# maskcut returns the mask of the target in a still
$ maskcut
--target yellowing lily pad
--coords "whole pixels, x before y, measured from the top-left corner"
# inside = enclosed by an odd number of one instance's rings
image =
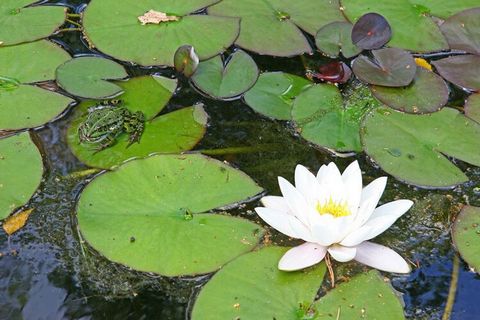
[[[480,207],[465,206],[455,220],[452,230],[452,237],[455,246],[464,260],[478,273],[480,272]]]
[[[301,29],[314,36],[322,26],[335,21],[346,21],[339,9],[339,0],[322,1],[300,0],[293,2],[289,1],[267,0],[262,1],[252,0],[223,0],[208,8],[208,13],[211,15],[241,18],[240,34],[234,43],[243,48],[257,53],[276,56],[291,56],[311,52],[312,50],[307,40],[300,30]]]
[[[122,88],[115,84],[106,80],[111,80],[124,78],[128,76],[123,66],[111,60],[94,56],[83,56],[67,61],[56,69],[56,78],[59,85],[65,90],[73,95],[84,98],[99,99],[105,99],[122,93]]]
[[[84,15],[85,34],[97,49],[120,60],[131,61],[141,65],[164,65],[173,66],[175,50],[184,45],[190,45],[194,47],[201,60],[210,58],[222,52],[234,42],[239,32],[239,20],[235,18],[219,17],[193,13],[218,1],[219,0],[192,0],[188,1],[150,0],[124,1],[110,0],[92,0],[86,8]],[[170,16],[178,17],[178,21],[169,21],[156,24],[143,24],[138,18],[151,10],[166,13]]]
[[[350,21],[354,23],[365,14],[373,12],[381,15],[386,18],[392,29],[392,37],[388,44],[388,46],[401,48],[417,52],[430,52],[448,49],[448,45],[437,25],[423,10],[424,7],[418,5],[409,0],[384,1],[372,0],[342,0],[342,5],[345,14]]]
[[[255,62],[247,53],[241,50],[236,50],[224,63],[221,56],[217,56],[206,61],[201,62],[191,79],[195,86],[203,92],[210,96],[220,99],[229,99],[240,95],[245,92],[253,86],[257,80],[259,71]]]
[[[364,150],[381,168],[398,179],[411,184],[428,187],[450,187],[468,181],[468,177],[445,156],[450,156],[480,167],[480,125],[461,114],[456,109],[444,108],[437,112],[425,115],[411,115],[387,109],[381,108],[373,111],[365,118],[361,132]]]
[[[0,3],[0,46],[7,46],[36,40],[47,37],[63,24],[65,19],[66,11],[66,7],[40,5],[28,6],[37,1],[27,0],[2,0]]]
[[[15,130],[40,126],[61,114],[74,100],[60,94],[37,87],[35,83],[54,79],[57,66],[70,59],[69,55],[58,46],[45,40],[35,42],[0,48],[0,130]]]
[[[192,320],[257,319],[306,319],[298,317],[304,307],[308,308],[313,301],[325,274],[325,265],[322,264],[303,271],[291,272],[278,271],[277,263],[288,248],[278,247],[267,247],[257,251],[246,254],[229,263],[216,274],[212,278],[202,289],[195,303],[192,313]]]
[[[11,235],[19,230],[25,226],[30,215],[33,211],[35,209],[27,209],[5,219],[5,220],[2,225],[2,227],[7,234]]]
[[[270,118],[281,120],[291,120],[291,111],[294,100],[303,90],[313,84],[309,80],[295,75],[281,72],[267,72],[260,75],[256,83],[244,96],[245,102],[254,110]]]
[[[6,218],[11,212],[27,203],[38,187],[41,181],[43,173],[43,164],[41,155],[34,143],[30,140],[29,133],[25,132],[20,134],[0,139],[0,219]]]
[[[405,319],[402,305],[403,303],[399,293],[395,292],[391,285],[376,271],[373,270],[367,273],[355,276],[347,282],[341,284],[329,292],[317,302],[313,305],[318,311],[318,315],[317,319],[355,319],[370,319],[401,320]]]
[[[81,233],[89,244],[110,260],[126,265],[137,270],[157,273],[167,276],[178,276],[208,273],[216,270],[229,261],[240,255],[253,249],[263,234],[262,227],[243,219],[219,214],[203,213],[218,207],[226,206],[244,200],[263,191],[255,182],[242,172],[232,168],[221,162],[201,155],[157,155],[148,158],[128,162],[111,172],[106,173],[94,179],[82,192],[77,207],[78,221]]]

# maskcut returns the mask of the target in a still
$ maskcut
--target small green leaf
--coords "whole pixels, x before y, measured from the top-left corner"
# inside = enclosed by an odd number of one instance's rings
[[[480,207],[465,206],[455,220],[452,230],[452,236],[454,245],[464,260],[478,273],[480,272]]]
[[[178,73],[182,73],[185,77],[189,78],[194,74],[197,69],[199,62],[199,58],[195,51],[193,47],[189,45],[186,45],[179,47],[175,53],[174,58],[174,66]]]
[[[229,99],[240,95],[252,87],[257,80],[259,72],[255,61],[245,52],[241,50],[236,50],[224,63],[219,55],[206,61],[201,62],[191,79],[195,86],[208,95],[220,99]]]
[[[244,96],[245,101],[251,108],[260,113],[271,118],[281,120],[291,120],[291,111],[294,100],[303,90],[313,84],[309,80],[295,75],[281,72],[267,72],[260,75],[256,83]]]
[[[340,51],[345,58],[351,58],[359,54],[362,50],[362,49],[353,44],[351,38],[352,29],[353,25],[350,22],[336,21],[322,27],[317,33],[315,37],[315,42],[317,47],[321,52],[330,57],[339,57]]]
[[[115,84],[106,80],[111,80],[124,78],[128,76],[123,66],[111,60],[92,56],[83,56],[66,62],[57,68],[56,73],[56,78],[59,85],[65,90],[73,95],[84,98],[99,99],[104,99],[118,95],[122,93],[122,88]]]

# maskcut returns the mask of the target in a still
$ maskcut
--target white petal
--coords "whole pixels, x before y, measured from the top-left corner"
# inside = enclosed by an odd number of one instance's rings
[[[327,171],[324,179],[324,184],[328,189],[328,194],[327,198],[322,199],[328,201],[330,197],[334,201],[340,203],[347,200],[346,197],[343,180],[340,172],[338,168],[332,161],[327,167]]]
[[[349,227],[348,229],[348,233],[352,233],[354,232],[365,224],[373,213],[378,202],[377,198],[371,197],[362,202],[358,211],[354,217],[354,219],[352,223]]]
[[[335,218],[333,216],[325,214],[327,215],[319,215],[319,220],[311,227],[313,238],[314,236],[316,242],[324,246],[329,246],[337,241],[338,235],[339,235],[338,224],[334,222]]]
[[[318,191],[319,184],[316,178],[308,169],[301,165],[297,165],[295,171],[295,186],[298,191],[304,196],[307,201],[309,205],[316,205],[316,198],[317,200],[319,189]]]
[[[325,177],[327,173],[328,169],[326,165],[322,165],[319,169],[316,177],[318,182],[321,184],[325,182]]]
[[[286,271],[293,271],[302,269],[316,264],[323,260],[326,253],[326,248],[313,243],[307,242],[303,244],[293,248],[287,251],[280,260],[278,264],[278,269]]]
[[[275,229],[284,234],[290,237],[295,238],[302,238],[303,232],[299,232],[299,230],[302,230],[301,227],[295,229],[291,226],[300,223],[295,217],[284,213],[280,211],[276,211],[271,209],[262,207],[259,207],[254,209],[260,217],[268,224]],[[303,230],[307,230],[304,226]],[[308,231],[304,231],[305,233]]]
[[[279,185],[283,196],[294,216],[295,216],[303,223],[310,226],[310,222],[308,218],[308,209],[306,201],[302,194],[295,188],[292,184],[282,177],[278,177]]]
[[[264,196],[266,197],[262,197],[261,201],[264,206],[268,208],[286,213],[291,213],[291,211],[287,203],[283,197],[277,196]]]
[[[346,168],[342,175],[343,180],[345,188],[345,192],[347,196],[349,207],[352,212],[356,212],[359,206],[362,192],[362,174],[359,166],[357,161],[354,161]]]
[[[377,199],[377,204],[380,199],[383,193],[386,186],[387,181],[387,177],[381,177],[376,179],[369,184],[362,190],[361,201],[362,202],[369,198]]]
[[[375,231],[372,227],[368,227],[364,226],[360,228],[351,233],[343,239],[340,243],[341,245],[346,246],[352,247],[357,245],[361,243],[366,240],[370,239],[372,239],[368,237]]]
[[[409,210],[413,206],[413,201],[409,200],[402,199],[387,203],[375,209],[369,220],[371,220],[382,217],[391,217],[397,219]]]
[[[410,267],[406,261],[397,253],[391,249],[384,246],[366,241],[356,247],[357,249],[357,253],[354,259],[361,263],[380,270],[389,272],[402,273],[410,273]]]
[[[339,245],[333,245],[328,248],[328,251],[331,256],[337,261],[342,262],[346,262],[352,260],[355,256],[357,251],[355,247],[347,247]]]

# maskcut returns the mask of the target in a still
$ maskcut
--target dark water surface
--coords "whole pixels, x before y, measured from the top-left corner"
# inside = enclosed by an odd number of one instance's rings
[[[67,178],[70,173],[88,169],[76,159],[67,148],[65,134],[69,121],[68,112],[62,118],[34,131],[33,135],[43,153],[46,172],[41,187],[28,206],[35,209],[25,228],[13,235],[10,239],[2,232],[0,236],[0,319],[186,319],[196,294],[209,277],[182,279],[170,279],[134,271],[106,260],[80,241],[76,225],[75,204],[77,197],[89,178]],[[450,235],[450,224],[457,212],[459,204],[480,205],[480,195],[473,192],[473,188],[480,185],[480,169],[458,163],[472,181],[453,190],[429,191],[405,185],[390,178],[387,189],[382,200],[386,202],[398,198],[407,198],[416,201],[415,207],[377,240],[393,248],[419,266],[410,275],[397,277],[387,274],[396,290],[404,294],[406,313],[409,319],[440,319],[448,296],[454,255]],[[219,102],[200,96],[185,82],[179,84],[179,90],[163,113],[202,101],[210,118],[210,127],[197,149],[208,149],[247,146],[272,146],[268,150],[251,153],[226,155],[219,157],[246,172],[271,194],[279,194],[276,177],[280,175],[292,180],[295,165],[300,162],[315,171],[322,164],[335,160],[342,169],[355,158],[359,160],[367,181],[385,174],[373,166],[363,154],[344,159],[313,148],[296,136],[288,125],[268,120],[256,114],[241,101]],[[452,317],[459,320],[480,319],[480,277],[468,270],[468,266],[461,262],[457,295]],[[302,75],[304,71],[300,58],[280,59],[254,56],[262,72],[280,70]],[[73,55],[89,53],[89,49],[82,43],[78,32],[69,32],[51,37]],[[127,67],[131,76],[156,72],[169,77],[172,70]],[[88,1],[72,1],[44,1],[68,5],[74,12],[80,12]],[[252,211],[257,203],[249,203],[246,208],[232,212],[260,222]],[[352,263],[345,266],[349,270],[358,269],[359,265]]]

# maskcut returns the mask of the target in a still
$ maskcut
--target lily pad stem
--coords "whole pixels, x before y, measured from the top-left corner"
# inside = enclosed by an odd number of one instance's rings
[[[76,26],[80,28],[83,26],[77,22],[74,21],[70,19],[66,18],[65,21]]]
[[[60,177],[63,179],[76,179],[81,178],[95,174],[103,170],[96,168],[91,168],[89,169],[78,171],[73,172],[67,175]]]
[[[334,288],[335,286],[335,277],[333,269],[332,264],[330,257],[331,256],[327,253],[325,256],[325,262],[329,273],[331,285],[331,288]]]
[[[280,144],[265,144],[261,145],[253,146],[233,147],[217,149],[211,149],[195,150],[187,153],[201,153],[207,155],[218,155],[239,154],[252,153],[264,151],[271,151],[280,150],[281,146]]]
[[[457,254],[455,254],[454,257],[453,262],[452,277],[446,304],[442,318],[442,320],[449,320],[451,316],[455,300],[456,293],[458,285],[458,278],[459,274],[460,260]]]
[[[61,29],[58,29],[56,33],[66,32],[77,31],[81,31],[84,29],[82,28],[65,28]]]
[[[67,13],[67,17],[72,18],[80,18],[81,16],[81,14]]]

